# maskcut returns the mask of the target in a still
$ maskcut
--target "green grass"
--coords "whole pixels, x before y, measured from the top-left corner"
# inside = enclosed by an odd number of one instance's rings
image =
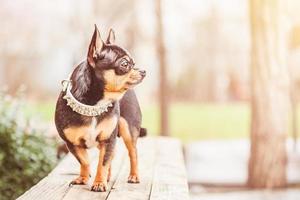
[[[170,116],[170,132],[173,136],[181,138],[184,141],[190,141],[202,139],[219,139],[240,138],[247,137],[249,133],[250,115],[250,110],[247,104],[191,104],[177,103],[171,105],[169,114]],[[152,134],[158,133],[159,127],[159,115],[157,106],[152,105],[143,108],[143,124],[148,130]]]
[[[221,104],[201,103],[176,103],[171,105],[169,114],[170,118],[170,130],[171,136],[177,137],[181,139],[185,142],[206,139],[221,139],[244,138],[249,137],[250,125],[250,108],[248,104],[244,103]],[[149,135],[158,135],[159,131],[159,111],[157,105],[142,105],[143,121],[143,127],[147,128]],[[46,102],[42,103],[30,103],[25,112],[29,115],[34,115],[40,117],[46,121],[53,122],[54,116],[55,104],[52,102]],[[297,123],[300,128],[300,116]],[[300,107],[299,105],[298,117],[300,113]],[[291,128],[290,126],[289,134],[291,135]]]
[[[37,102],[32,102],[27,104],[29,105],[26,107],[25,108],[25,113],[27,116],[29,115],[40,118],[46,121],[50,121],[48,122],[54,121],[55,103],[51,102],[46,102],[40,103],[42,102],[36,103]]]
[[[202,139],[223,139],[247,137],[249,130],[249,123],[250,112],[247,104],[195,104],[177,103],[170,106],[170,131],[172,136],[178,137],[185,141],[190,141]],[[147,127],[149,135],[157,135],[159,132],[159,111],[157,105],[142,105],[143,119],[143,127]],[[55,104],[51,102],[46,102],[44,103],[32,103],[27,107],[26,112],[30,115],[34,114],[39,116],[46,121],[53,121]]]

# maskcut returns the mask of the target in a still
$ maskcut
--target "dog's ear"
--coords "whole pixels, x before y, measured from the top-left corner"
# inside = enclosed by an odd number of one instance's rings
[[[95,60],[100,53],[104,45],[104,43],[101,38],[100,33],[98,29],[96,23],[95,25],[95,29],[90,43],[88,51],[87,60],[90,66],[95,67]]]
[[[113,29],[110,29],[109,32],[109,34],[106,41],[106,44],[114,44],[115,40],[115,33]]]

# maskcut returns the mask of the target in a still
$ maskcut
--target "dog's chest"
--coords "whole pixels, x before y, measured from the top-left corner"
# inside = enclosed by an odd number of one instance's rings
[[[98,145],[98,142],[101,141],[108,139],[116,127],[118,122],[118,119],[116,115],[112,115],[103,119],[99,122],[97,122],[97,120],[94,116],[89,124],[81,127],[70,127],[64,130],[65,135],[66,137],[72,144],[77,145],[84,145],[89,148]]]

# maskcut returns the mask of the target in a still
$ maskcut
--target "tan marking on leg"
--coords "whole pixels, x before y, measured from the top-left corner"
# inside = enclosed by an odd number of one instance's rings
[[[111,177],[111,172],[112,174],[111,170],[112,172],[112,164],[110,160],[108,170],[107,182],[109,182]],[[114,157],[115,153],[115,151],[113,151],[111,157],[111,161]]]
[[[85,126],[81,127],[70,127],[64,130],[65,137],[66,137],[68,141],[74,145],[80,145],[80,139],[85,137],[86,133],[88,133],[90,128],[88,126]]]
[[[130,160],[130,174],[128,178],[128,182],[131,183],[139,183],[138,168],[137,151],[136,147],[136,143],[132,138],[129,129],[127,121],[122,117],[120,117],[119,122],[119,132],[121,137],[122,137],[128,151],[129,156]]]
[[[111,177],[111,163],[108,170],[107,182],[109,182]]]
[[[103,162],[104,164],[104,158],[106,151],[106,149],[105,144],[100,144],[99,147],[100,151],[98,164],[96,176],[93,184],[91,189],[92,191],[103,192],[107,190],[107,182],[109,171],[110,164],[112,159],[112,155],[109,159],[105,164],[104,166]]]
[[[73,152],[71,151],[73,153],[80,163],[80,173],[79,177],[73,180],[70,184],[72,185],[76,185],[87,184],[87,183],[89,179],[90,173],[90,169],[88,155],[86,149],[79,147],[74,147],[74,151]]]

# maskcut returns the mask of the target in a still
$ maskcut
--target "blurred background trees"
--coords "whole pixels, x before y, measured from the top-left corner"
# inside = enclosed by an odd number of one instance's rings
[[[166,54],[165,39],[163,24],[163,18],[162,13],[161,0],[156,0],[155,4],[156,18],[157,29],[156,42],[156,49],[159,65],[159,85],[158,89],[159,91],[160,113],[160,134],[166,136],[170,135],[169,134],[169,106],[170,102],[169,99],[170,99],[169,92],[170,94],[168,83],[167,69]]]
[[[285,138],[293,135],[296,140],[299,121],[298,114],[300,79],[300,20],[299,16],[300,0],[193,0],[189,1],[175,0],[157,0],[153,1],[141,0],[100,1],[94,0],[26,0],[18,1],[2,0],[0,8],[0,35],[0,85],[6,88],[9,94],[14,94],[21,84],[27,86],[27,112],[42,116],[48,129],[56,136],[53,125],[53,115],[56,98],[61,89],[60,81],[68,76],[71,70],[86,57],[88,44],[96,22],[104,38],[108,33],[109,28],[115,29],[117,43],[129,50],[135,59],[137,66],[147,71],[147,76],[142,85],[136,88],[143,112],[143,126],[147,127],[150,134],[155,135],[162,133],[180,138],[186,142],[205,139],[250,138],[252,143],[248,182],[252,187],[280,187],[286,185],[286,153],[284,148]],[[292,110],[288,109],[291,101]]]
[[[107,30],[111,27],[116,29],[117,40],[120,44],[129,49],[140,66],[146,68],[149,74],[145,82],[142,90],[138,88],[141,98],[150,103],[155,103],[159,94],[157,88],[159,71],[155,45],[156,33],[155,1],[136,0],[111,2],[107,1],[99,1],[65,0],[62,4],[59,0],[50,1],[44,0],[37,2],[30,0],[24,0],[18,3],[2,0],[0,10],[1,16],[6,19],[0,22],[5,29],[0,30],[1,54],[0,68],[1,72],[0,79],[1,84],[7,85],[12,93],[22,83],[27,86],[33,99],[53,99],[60,88],[60,80],[66,77],[72,67],[80,62],[86,56],[86,49],[94,22],[98,24],[103,35],[107,34]],[[187,4],[179,0],[174,1],[166,0],[162,2],[163,14],[162,24],[165,30],[166,60],[168,67],[166,68],[169,84],[170,96],[173,101],[210,102],[219,102],[244,101],[249,100],[250,88],[250,73],[249,68],[250,56],[250,36],[247,0],[215,1],[200,0],[191,2]],[[287,0],[288,34],[290,38],[290,46],[288,66],[293,76],[292,80],[299,79],[298,61],[299,45],[297,45],[297,27],[300,23],[297,15],[298,1]],[[22,79],[15,79],[16,74],[22,74]],[[18,23],[20,19],[24,20],[22,24]]]
[[[286,170],[287,161],[286,146],[286,140],[288,133],[288,115],[290,107],[290,102],[289,75],[287,65],[287,31],[284,22],[285,13],[284,1],[278,0],[268,0],[264,1],[258,0],[250,0],[250,17],[252,41],[251,67],[252,79],[251,77],[252,90],[251,109],[252,113],[251,134],[251,152],[249,164],[249,175],[248,182],[250,186],[266,188],[282,187],[286,186],[287,181]]]

